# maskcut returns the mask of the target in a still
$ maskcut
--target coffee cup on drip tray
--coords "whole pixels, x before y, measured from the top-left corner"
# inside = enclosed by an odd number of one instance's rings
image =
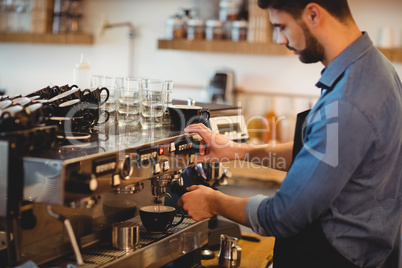
[[[140,208],[140,216],[142,223],[146,230],[150,233],[162,233],[167,232],[169,228],[177,226],[184,220],[184,216],[183,212],[177,212],[174,207],[159,205],[153,205],[151,206],[147,206]],[[178,222],[173,223],[174,217],[178,214],[180,214],[180,218]]]

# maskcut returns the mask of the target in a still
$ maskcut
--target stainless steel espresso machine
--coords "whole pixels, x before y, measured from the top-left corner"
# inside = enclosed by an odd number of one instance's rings
[[[165,233],[148,233],[140,222],[139,207],[161,203],[170,198],[169,189],[181,189],[186,182],[182,175],[189,169],[194,169],[194,156],[199,153],[198,137],[163,128],[143,130],[137,127],[119,126],[114,123],[100,124],[82,131],[68,133],[60,131],[60,125],[49,125],[45,119],[51,117],[50,100],[58,105],[53,96],[45,95],[53,90],[42,90],[24,97],[5,97],[0,101],[27,98],[31,99],[28,106],[22,106],[29,118],[25,118],[15,108],[5,116],[0,107],[0,137],[0,267],[15,267],[30,261],[41,267],[161,267],[172,263],[177,267],[199,267],[201,248],[208,243],[208,221],[196,222],[186,215],[181,224],[171,228]],[[133,250],[123,250],[113,247],[111,240],[111,224],[122,221],[134,222],[140,224],[139,245]],[[225,133],[247,138],[244,133],[237,133],[244,119],[237,119],[234,128],[228,120],[220,121],[227,115],[242,118],[240,108],[219,106],[211,109],[211,123]],[[210,185],[223,178],[219,168],[206,170],[205,182]],[[184,235],[191,233],[199,237],[191,252],[183,252]],[[29,106],[40,103],[40,121]],[[80,98],[80,94],[66,94],[58,92],[58,94],[76,99]],[[26,119],[35,123],[23,125],[19,123]],[[15,129],[9,127],[7,119],[10,123]],[[174,217],[176,223],[180,217]],[[71,87],[65,91],[71,92]]]

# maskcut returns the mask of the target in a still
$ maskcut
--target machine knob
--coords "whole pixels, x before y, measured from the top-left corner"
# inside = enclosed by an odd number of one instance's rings
[[[95,191],[96,190],[98,186],[98,182],[96,178],[93,174],[80,172],[75,172],[77,173],[73,173],[69,179],[66,184],[66,189],[68,192],[81,193],[91,193]]]
[[[119,173],[121,178],[125,180],[129,179],[133,172],[132,159],[129,155],[126,155],[123,161],[121,162],[120,167],[120,171]]]

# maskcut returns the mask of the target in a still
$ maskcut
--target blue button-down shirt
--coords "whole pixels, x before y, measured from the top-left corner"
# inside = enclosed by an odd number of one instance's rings
[[[304,138],[304,145],[294,161],[280,188],[273,197],[259,195],[251,198],[246,205],[246,217],[253,230],[259,234],[280,237],[292,237],[315,220],[319,220],[325,235],[334,248],[353,263],[362,267],[374,267],[380,265],[390,253],[402,218],[402,88],[400,80],[392,65],[373,45],[367,34],[363,33],[361,37],[344,50],[324,71],[316,86],[326,90],[308,115]]]

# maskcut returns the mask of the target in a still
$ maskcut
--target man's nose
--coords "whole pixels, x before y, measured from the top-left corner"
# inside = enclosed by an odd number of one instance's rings
[[[288,42],[288,41],[284,35],[280,33],[281,32],[276,29],[274,29],[273,34],[273,39],[275,43],[282,45],[286,45]]]

